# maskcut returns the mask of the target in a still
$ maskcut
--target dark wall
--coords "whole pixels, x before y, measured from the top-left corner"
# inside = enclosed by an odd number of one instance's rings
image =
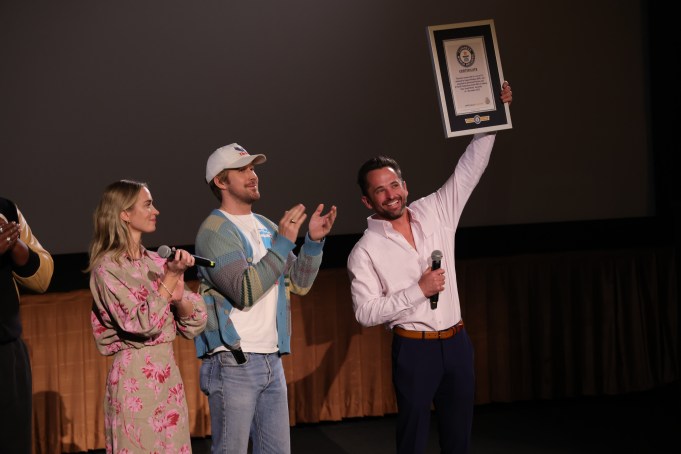
[[[412,200],[434,190],[449,174],[470,138],[444,138],[426,33],[426,26],[494,18],[504,76],[512,83],[516,97],[511,110],[513,129],[499,132],[490,167],[464,212],[462,236],[477,229],[500,229],[494,238],[510,238],[513,247],[522,250],[526,235],[517,235],[516,226],[543,225],[542,233],[566,223],[578,239],[582,223],[655,218],[670,211],[669,165],[658,156],[660,144],[652,134],[661,122],[659,110],[679,106],[670,97],[675,80],[656,84],[651,68],[670,65],[658,46],[648,46],[647,2],[618,0],[487,2],[352,0],[323,2],[263,0],[256,2],[151,0],[143,2],[39,1],[7,1],[0,3],[0,100],[0,147],[2,151],[0,193],[15,200],[46,247],[56,255],[83,254],[91,237],[91,214],[105,185],[122,177],[148,181],[161,213],[158,232],[145,239],[147,246],[193,244],[196,228],[215,203],[203,181],[206,157],[217,147],[235,141],[255,153],[266,153],[269,162],[259,168],[263,199],[255,208],[275,221],[292,204],[303,201],[310,210],[318,203],[337,204],[340,213],[334,233],[347,244],[364,229],[367,215],[354,182],[356,169],[366,158],[379,153],[391,154],[402,163]],[[548,234],[537,238],[560,243],[562,235]],[[473,234],[462,248],[477,250]],[[484,235],[486,248],[500,250]],[[662,64],[649,61],[662,55]]]

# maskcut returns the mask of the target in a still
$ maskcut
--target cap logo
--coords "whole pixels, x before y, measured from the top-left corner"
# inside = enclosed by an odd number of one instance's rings
[[[245,152],[246,150],[240,146],[236,146],[233,148],[239,151]]]

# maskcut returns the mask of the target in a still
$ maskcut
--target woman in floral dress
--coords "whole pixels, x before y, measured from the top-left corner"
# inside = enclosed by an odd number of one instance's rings
[[[177,250],[172,260],[167,261],[154,252],[146,250],[141,243],[141,235],[156,231],[156,219],[159,215],[146,184],[122,179],[107,187],[94,213],[94,234],[90,250],[90,288],[94,298],[91,320],[96,345],[101,354],[115,356],[107,378],[104,406],[106,445],[106,454],[149,453],[191,453],[188,414],[183,383],[174,357],[172,343],[178,333],[189,340],[204,330],[207,318],[205,304],[199,295],[185,288],[184,271],[194,264],[194,259],[187,251]]]

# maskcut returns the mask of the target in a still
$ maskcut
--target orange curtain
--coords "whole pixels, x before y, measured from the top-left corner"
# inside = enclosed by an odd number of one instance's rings
[[[463,260],[456,265],[465,323],[474,345],[478,404],[507,401],[618,393],[647,389],[679,379],[679,296],[677,291],[678,263],[672,250],[599,251]],[[354,319],[346,269],[322,269],[310,293],[302,298],[293,296],[292,307],[293,325],[292,354],[283,358],[289,393],[290,424],[335,421],[350,417],[379,416],[397,411],[391,382],[390,333],[382,327],[362,328]],[[102,398],[110,359],[100,356],[94,345],[89,320],[92,297],[88,290],[23,296],[21,316],[33,365],[35,453],[79,452],[104,447]],[[192,436],[210,435],[210,421],[207,400],[198,388],[200,362],[195,356],[193,342],[178,338],[173,345],[185,385]]]

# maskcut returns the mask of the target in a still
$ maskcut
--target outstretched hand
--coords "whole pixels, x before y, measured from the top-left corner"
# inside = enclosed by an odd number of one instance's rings
[[[298,204],[285,212],[284,215],[280,220],[278,226],[278,234],[284,236],[292,242],[296,241],[298,234],[300,228],[307,216],[304,205]]]
[[[308,233],[311,240],[318,241],[322,240],[330,231],[335,221],[337,213],[337,209],[336,206],[331,206],[330,210],[324,215],[321,214],[324,208],[324,204],[319,204],[317,208],[310,218],[308,229]]]

